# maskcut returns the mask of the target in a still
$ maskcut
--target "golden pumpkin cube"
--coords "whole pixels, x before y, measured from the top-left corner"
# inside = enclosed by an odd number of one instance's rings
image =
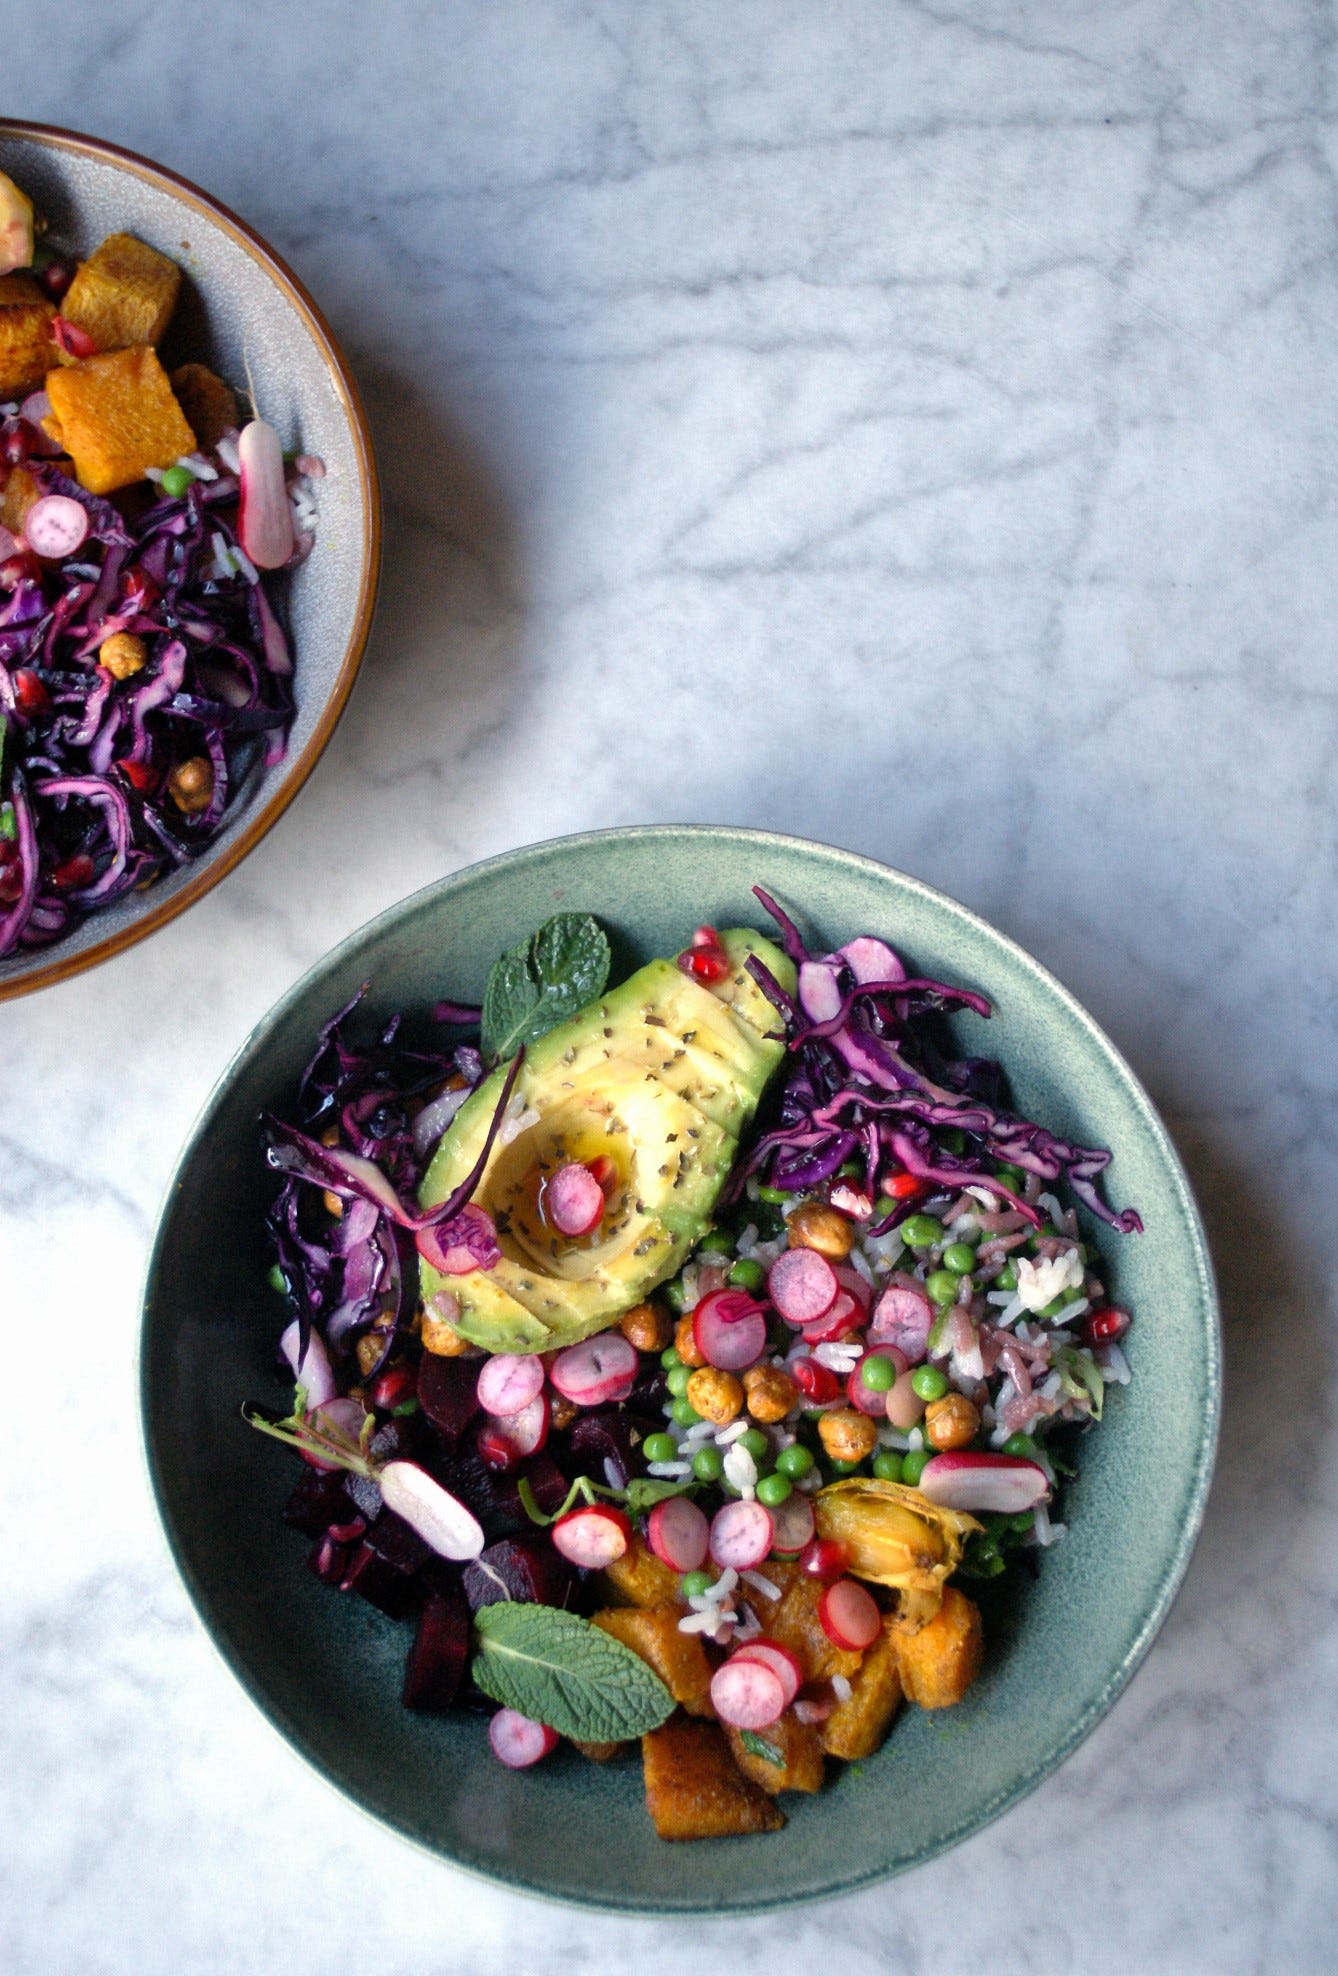
[[[913,1630],[903,1619],[894,1623],[893,1634],[902,1686],[907,1699],[926,1709],[957,1705],[979,1672],[983,1657],[983,1637],[980,1611],[974,1602],[953,1586],[946,1587],[939,1612],[927,1623]]]
[[[642,1737],[646,1805],[658,1836],[666,1840],[687,1840],[774,1831],[786,1824],[784,1816],[766,1793],[742,1775],[733,1759],[728,1742],[718,1724],[676,1716],[663,1726]]]
[[[636,1653],[662,1680],[675,1701],[687,1709],[690,1714],[705,1717],[713,1714],[710,1698],[711,1670],[699,1635],[680,1632],[681,1606],[653,1608],[619,1607],[594,1613],[592,1623]]]
[[[733,1758],[741,1773],[770,1795],[791,1790],[815,1794],[824,1782],[825,1763],[817,1729],[802,1722],[789,1710],[774,1723],[744,1739],[744,1733],[729,1725],[726,1732]]]
[[[50,327],[55,311],[33,278],[23,274],[0,275],[0,401],[23,397],[41,387],[47,372],[57,359]]]
[[[142,479],[148,468],[165,468],[195,448],[195,440],[153,348],[143,345],[94,356],[48,374],[47,391],[80,484],[93,494],[108,494]]]
[[[869,1757],[881,1746],[903,1697],[894,1618],[884,1617],[882,1635],[865,1652],[858,1672],[852,1677],[850,1698],[839,1702],[821,1727],[821,1746],[830,1755],[848,1761]]]
[[[638,1533],[634,1531],[624,1555],[603,1570],[602,1579],[604,1594],[616,1605],[640,1607],[665,1607],[679,1600],[679,1577],[652,1552]]]
[[[91,336],[99,352],[158,342],[165,332],[177,302],[182,272],[174,262],[129,234],[119,233],[109,236],[78,269],[62,303],[61,315]]]
[[[173,390],[201,448],[212,449],[223,435],[239,425],[237,401],[233,388],[206,366],[198,363],[187,363],[172,372],[170,378]]]

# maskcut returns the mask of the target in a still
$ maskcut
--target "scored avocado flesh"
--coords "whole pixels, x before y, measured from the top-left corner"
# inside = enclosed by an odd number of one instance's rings
[[[794,971],[779,950],[754,932],[730,931],[720,936],[731,970],[723,981],[706,987],[666,959],[651,962],[592,1006],[531,1045],[518,1077],[510,1113],[473,1198],[494,1220],[503,1257],[493,1268],[445,1278],[424,1264],[424,1295],[447,1290],[459,1306],[454,1327],[468,1340],[498,1352],[536,1352],[572,1343],[609,1325],[678,1270],[703,1234],[769,1077],[784,1055],[777,1017],[744,965],[754,952],[789,990]],[[544,1220],[539,1197],[547,1177],[563,1164],[609,1159],[614,1169],[604,1218],[590,1238],[568,1242]],[[425,1207],[441,1201],[459,1183],[479,1155],[505,1074],[500,1068],[466,1102],[442,1140],[419,1193]]]

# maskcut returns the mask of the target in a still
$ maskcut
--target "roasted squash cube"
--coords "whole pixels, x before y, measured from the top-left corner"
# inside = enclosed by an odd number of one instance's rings
[[[662,1607],[674,1603],[679,1597],[679,1577],[652,1552],[638,1533],[634,1532],[624,1555],[603,1570],[604,1591],[612,1604],[642,1607]]]
[[[32,474],[25,467],[15,467],[0,489],[0,525],[16,536],[22,535],[24,520],[29,509],[40,496],[40,489]]]
[[[799,1658],[807,1682],[819,1681],[837,1674],[852,1678],[860,1666],[860,1654],[838,1648],[822,1627],[817,1611],[824,1587],[819,1581],[795,1570],[786,1583],[782,1598],[771,1610],[766,1632],[779,1643],[789,1649]],[[768,1577],[772,1576],[772,1567],[769,1562],[764,1571]]]
[[[34,277],[24,272],[12,272],[0,277],[0,306],[39,303],[47,301],[41,286]]]
[[[979,1607],[953,1586],[946,1587],[942,1605],[934,1618],[914,1631],[903,1620],[894,1623],[893,1634],[902,1686],[907,1699],[927,1709],[957,1705],[980,1670],[983,1656],[983,1634]]]
[[[711,1670],[699,1635],[680,1632],[681,1606],[653,1608],[622,1607],[594,1613],[592,1623],[629,1647],[660,1677],[675,1701],[695,1716],[709,1716],[713,1713],[710,1701]]]
[[[236,396],[231,386],[206,366],[196,363],[188,363],[173,371],[169,382],[200,447],[211,450],[225,433],[236,428],[239,422]]]
[[[849,1762],[871,1756],[881,1745],[903,1698],[893,1618],[884,1618],[882,1636],[864,1652],[859,1670],[851,1679],[850,1698],[839,1702],[821,1728],[821,1748],[831,1755]]]
[[[574,1740],[574,1747],[590,1760],[602,1764],[608,1762],[628,1745],[621,1742],[591,1742]]]
[[[0,278],[0,401],[22,397],[41,387],[49,369],[56,361],[56,348],[50,331],[55,311],[36,283],[27,275],[13,274]]]
[[[815,1727],[801,1722],[789,1710],[774,1723],[756,1732],[742,1732],[731,1726],[725,1730],[733,1757],[742,1774],[771,1795],[791,1790],[815,1794],[822,1786],[825,1768],[822,1745]]]
[[[149,467],[164,468],[195,448],[195,440],[154,350],[146,345],[98,355],[48,374],[47,388],[64,443],[74,461],[78,482],[92,493],[107,494],[141,479]]]
[[[61,305],[64,318],[87,332],[101,353],[134,345],[156,344],[165,332],[177,302],[182,272],[174,262],[129,234],[119,233],[109,236],[78,269]]]
[[[782,1828],[786,1820],[767,1793],[740,1773],[719,1724],[677,1716],[642,1738],[646,1807],[660,1839],[686,1840],[768,1832]]]

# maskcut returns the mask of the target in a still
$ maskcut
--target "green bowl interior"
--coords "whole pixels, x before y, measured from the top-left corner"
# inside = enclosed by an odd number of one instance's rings
[[[1210,1473],[1218,1410],[1218,1329],[1211,1275],[1187,1181],[1149,1100],[1097,1027],[1037,964],[982,921],[916,882],[839,851],[746,831],[656,829],[612,832],[538,846],[469,870],[408,900],[350,939],[295,987],[244,1046],[199,1121],[169,1191],[149,1268],[143,1338],[143,1409],[150,1463],[169,1539],[205,1622],[233,1669],[281,1732],[341,1790],[406,1835],[463,1866],[550,1896],[632,1911],[746,1911],[842,1891],[923,1860],[995,1816],[1042,1778],[1101,1717],[1150,1643],[1189,1560]],[[983,988],[998,1008],[988,1031],[972,1016],[958,1024],[964,1045],[1004,1059],[1020,1109],[1075,1140],[1112,1146],[1111,1198],[1139,1204],[1148,1232],[1132,1240],[1098,1234],[1118,1296],[1134,1310],[1133,1385],[1112,1394],[1103,1428],[1089,1436],[1065,1508],[1072,1535],[1044,1556],[1037,1579],[986,1587],[987,1666],[963,1706],[938,1715],[907,1708],[878,1758],[843,1771],[819,1797],[786,1799],[787,1829],[766,1837],[672,1847],[656,1840],[644,1813],[637,1761],[597,1767],[565,1749],[536,1772],[509,1774],[494,1762],[477,1718],[409,1716],[398,1701],[409,1628],[322,1588],[303,1570],[304,1541],[277,1520],[295,1476],[293,1458],[240,1423],[241,1401],[285,1397],[273,1363],[281,1309],[266,1285],[266,1176],[258,1157],[257,1113],[288,1100],[319,1023],[369,980],[368,1017],[441,996],[479,997],[492,959],[557,909],[590,909],[610,928],[620,966],[676,949],[696,922],[764,924],[749,887],[769,887],[826,947],[867,929],[886,935],[920,969]]]

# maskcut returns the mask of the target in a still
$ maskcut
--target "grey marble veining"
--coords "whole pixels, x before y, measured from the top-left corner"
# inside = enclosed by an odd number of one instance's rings
[[[743,1976],[821,1960],[862,1971],[1325,1971],[1338,1948],[1338,1467],[1327,1368],[1333,1357],[1335,730],[1333,627],[1338,605],[1334,8],[1325,2],[1062,4],[562,3],[180,7],[71,0],[34,35],[31,13],[0,0],[9,111],[111,136],[199,180],[267,233],[316,293],[366,385],[389,496],[384,605],[354,705],[307,793],[247,865],[185,918],[101,971],[0,1011],[0,1281],[17,1389],[7,1409],[0,1962],[19,1971],[585,1969],[722,1957]],[[1225,1294],[1230,1382],[1221,1465],[1202,1545],[1164,1637],[1106,1724],[1026,1805],[955,1853],[897,1884],[790,1919],[696,1928],[591,1919],[544,1908],[430,1865],[333,1798],[273,1737],[211,1653],[166,1560],[141,1476],[132,1374],[138,1280],[156,1203],[181,1136],[235,1045],[298,971],[369,914],[439,873],[517,842],[608,822],[673,818],[772,824],[885,857],[976,906],[1053,966],[1116,1037],[1169,1115],[1202,1195]]]

